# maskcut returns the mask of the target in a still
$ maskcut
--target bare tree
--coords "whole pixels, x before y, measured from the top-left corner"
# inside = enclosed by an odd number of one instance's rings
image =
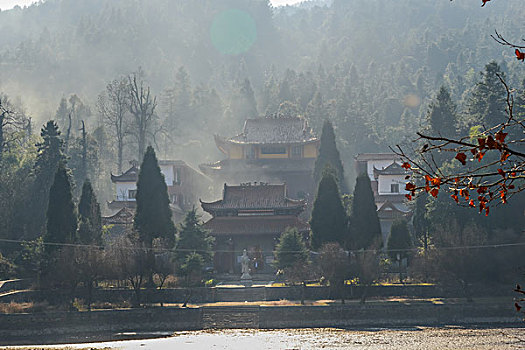
[[[26,129],[29,120],[22,111],[16,111],[10,102],[7,96],[0,94],[0,163],[2,160],[4,151],[11,143],[23,138],[23,130]]]
[[[123,156],[123,152],[125,144],[125,138],[127,134],[126,123],[128,116],[128,112],[130,109],[130,88],[129,79],[122,77],[119,79],[115,79],[106,86],[106,90],[98,95],[98,110],[105,123],[112,131],[117,141],[117,164],[118,172],[122,173]]]
[[[145,83],[141,76],[142,74],[139,69],[139,72],[131,74],[128,78],[130,89],[130,99],[129,110],[133,117],[133,130],[132,132],[136,137],[138,145],[138,159],[142,158],[145,152],[148,134],[151,133],[151,129],[155,118],[155,109],[157,105],[157,100],[156,96],[151,96],[150,87],[145,87]]]

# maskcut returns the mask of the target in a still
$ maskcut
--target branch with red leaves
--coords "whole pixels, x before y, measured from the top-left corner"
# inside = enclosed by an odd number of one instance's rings
[[[407,183],[405,189],[410,193],[405,196],[410,200],[418,193],[423,191],[436,198],[441,191],[448,191],[455,202],[470,207],[477,207],[480,213],[484,212],[487,216],[490,211],[489,203],[493,202],[505,204],[510,197],[519,192],[525,190],[525,154],[521,150],[525,144],[525,139],[509,139],[509,130],[519,130],[512,135],[523,135],[525,131],[525,119],[515,117],[513,110],[513,93],[500,76],[501,81],[507,92],[507,106],[506,110],[507,118],[501,123],[483,131],[475,137],[467,136],[455,139],[439,136],[433,136],[418,132],[418,138],[415,142],[424,141],[424,145],[409,155],[399,144],[393,151],[404,160],[402,167],[411,171],[411,175],[406,176]],[[451,154],[449,160],[456,163],[454,170],[448,172],[438,165],[433,156],[438,152]]]

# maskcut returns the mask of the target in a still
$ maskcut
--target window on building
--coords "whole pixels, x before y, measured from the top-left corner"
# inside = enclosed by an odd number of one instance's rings
[[[303,148],[302,146],[292,146],[291,150],[291,154],[293,158],[302,158],[302,154]]]
[[[180,168],[176,168],[174,171],[174,184],[178,185],[179,184],[181,183],[181,170]]]
[[[391,184],[391,193],[399,193],[399,184]]]
[[[137,190],[128,190],[128,198],[131,199],[135,199],[136,197]]]
[[[264,154],[286,154],[286,147],[282,146],[264,146],[262,147],[261,148],[261,153]]]

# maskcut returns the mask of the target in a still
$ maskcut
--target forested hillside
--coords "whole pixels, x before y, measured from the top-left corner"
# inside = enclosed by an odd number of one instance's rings
[[[104,125],[98,104],[98,96],[110,81],[138,71],[159,101],[148,142],[156,143],[161,158],[186,158],[195,163],[216,160],[220,157],[212,142],[212,133],[220,133],[229,136],[240,131],[245,118],[284,110],[305,115],[318,133],[325,117],[331,119],[337,131],[343,159],[349,174],[353,175],[353,158],[356,153],[384,151],[391,145],[410,139],[416,130],[425,127],[429,103],[443,84],[447,87],[459,113],[458,127],[470,128],[469,104],[481,72],[489,61],[496,60],[511,86],[520,88],[525,66],[513,59],[511,51],[497,44],[489,35],[496,29],[510,39],[521,40],[525,12],[522,0],[495,1],[488,12],[474,1],[398,0],[356,0],[312,1],[298,6],[274,8],[265,0],[226,0],[222,1],[164,0],[48,0],[37,5],[0,12],[0,90],[22,105],[26,114],[32,117],[35,132],[46,119],[55,118],[62,130],[66,130],[68,110],[74,109],[72,134],[79,134],[80,120],[86,120],[89,134]],[[255,35],[242,37],[240,46],[228,51],[230,43],[214,40],[222,31],[240,29],[244,31],[255,30]],[[130,135],[125,135],[124,160],[136,159],[136,143]],[[225,15],[239,24],[239,28],[221,28]],[[116,150],[105,161],[115,172]],[[114,137],[106,137],[105,149],[116,149]],[[105,135],[113,132],[106,126]]]

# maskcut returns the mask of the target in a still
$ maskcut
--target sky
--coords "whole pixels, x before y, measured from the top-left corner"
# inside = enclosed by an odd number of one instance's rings
[[[0,9],[5,10],[11,9],[12,8],[16,5],[25,6],[32,4],[36,0],[0,0]],[[285,5],[290,5],[298,3],[304,0],[271,0],[272,5],[276,6]]]

